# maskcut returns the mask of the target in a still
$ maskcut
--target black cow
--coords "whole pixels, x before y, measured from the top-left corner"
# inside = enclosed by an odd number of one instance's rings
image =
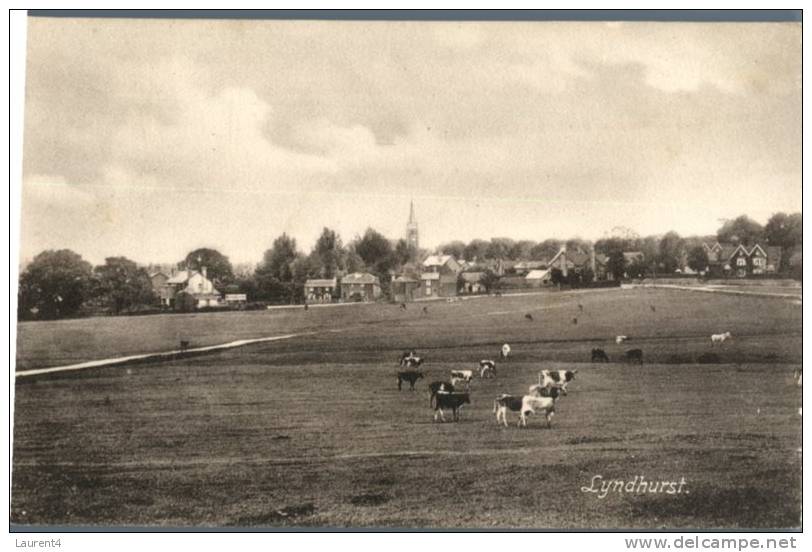
[[[416,381],[424,377],[423,373],[418,371],[405,371],[397,373],[398,385],[399,392],[402,388],[402,382],[405,381],[410,384],[410,390],[414,392],[414,386]]]
[[[407,307],[405,303],[401,303],[400,306],[401,309],[403,310],[407,310]]]
[[[583,312],[584,308],[582,304],[579,303],[578,306],[580,312]]]
[[[529,313],[525,314],[525,319],[533,321],[533,316]]]
[[[643,351],[640,349],[632,349],[627,351],[626,351],[625,355],[628,362],[637,362],[642,365],[643,363]]]
[[[470,404],[470,397],[469,393],[454,392],[452,393],[439,393],[435,395],[434,409],[435,411],[434,420],[436,423],[438,414],[444,423],[445,420],[443,410],[452,410],[453,414],[453,420],[458,422],[459,416],[458,412],[464,404]]]
[[[430,396],[430,407],[434,408],[434,400],[435,396],[439,393],[450,393],[454,392],[454,385],[449,382],[443,381],[435,381],[428,385]]]
[[[578,318],[576,317],[575,316],[572,320],[572,324],[575,325],[577,325],[578,322]]]
[[[428,307],[426,306],[425,305],[422,309],[423,315],[428,314]]]
[[[604,350],[600,348],[593,348],[591,352],[591,362],[609,362],[609,358]]]
[[[181,340],[180,343],[180,349],[181,351],[185,351],[189,348],[190,344],[191,343],[187,340]]]

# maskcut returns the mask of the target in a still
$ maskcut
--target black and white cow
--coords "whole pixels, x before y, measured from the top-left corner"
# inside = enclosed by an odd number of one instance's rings
[[[402,383],[405,381],[409,383],[411,391],[414,391],[414,386],[416,381],[424,377],[423,373],[419,371],[403,371],[397,373],[398,387],[399,392],[402,388]]]
[[[572,381],[579,370],[575,370],[542,370],[539,374],[539,382],[538,386],[544,388],[550,388],[554,387],[559,388],[564,395],[567,395],[567,385]],[[532,391],[535,386],[531,386],[531,391]]]
[[[433,381],[428,387],[430,395],[430,407],[434,408],[434,402],[435,396],[439,393],[443,393],[445,394],[454,392],[454,386],[450,382],[442,381]]]
[[[450,393],[438,393],[435,395],[434,408],[434,421],[437,422],[438,414],[444,423],[445,421],[443,410],[451,410],[453,414],[453,420],[458,422],[459,416],[459,410],[466,404],[470,404],[470,397],[469,393],[455,392]]]
[[[465,385],[466,389],[470,389],[470,383],[473,378],[473,370],[451,370],[451,383],[455,386],[462,382]]]
[[[496,365],[494,361],[490,360],[481,360],[479,364],[480,364],[480,376],[482,379],[489,378],[494,378],[496,375]]]
[[[518,412],[521,410],[523,396],[518,396],[506,394],[503,394],[495,398],[493,411],[496,415],[496,422],[498,423],[502,422],[506,428],[508,426],[507,417],[507,411]]]

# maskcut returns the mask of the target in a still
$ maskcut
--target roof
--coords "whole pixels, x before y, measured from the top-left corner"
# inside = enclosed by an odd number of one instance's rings
[[[525,279],[532,280],[539,279],[537,280],[542,280],[546,278],[550,275],[550,269],[545,269],[543,270],[531,270],[525,277]]]
[[[406,275],[400,275],[398,276],[392,280],[392,282],[403,283],[418,283],[418,280],[417,280]]]
[[[638,259],[644,259],[644,254],[640,251],[629,251],[627,252],[623,252],[623,256],[626,261],[632,261]]]
[[[166,274],[161,271],[159,271],[149,274],[149,276],[151,279],[156,277],[159,276],[168,277]]]
[[[427,267],[432,266],[443,266],[454,258],[450,255],[431,255],[423,261],[423,266]]]
[[[466,282],[473,283],[479,282],[484,274],[484,272],[465,272],[461,274],[462,279]]]
[[[349,284],[379,284],[379,279],[375,276],[368,273],[363,273],[357,272],[346,275],[342,278],[341,283],[342,285]]]
[[[305,285],[307,287],[336,287],[336,277],[331,279],[310,279],[306,280]]]
[[[197,271],[191,271],[183,270],[178,272],[167,280],[167,284],[182,284],[187,282]]]

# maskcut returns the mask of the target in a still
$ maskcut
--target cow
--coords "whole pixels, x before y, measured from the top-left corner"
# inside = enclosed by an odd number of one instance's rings
[[[402,366],[410,370],[414,370],[418,368],[422,365],[423,361],[422,357],[412,356],[405,359]]]
[[[711,335],[711,344],[719,343],[722,344],[726,340],[732,337],[731,333],[729,331],[721,334],[715,334]]]
[[[453,392],[451,393],[438,393],[435,395],[434,408],[434,420],[436,423],[438,414],[444,423],[445,421],[443,410],[452,410],[453,414],[453,421],[459,421],[459,410],[466,404],[470,404],[470,397],[469,393]]]
[[[632,349],[627,351],[626,351],[625,355],[628,362],[638,362],[641,366],[643,363],[643,351],[640,349]]]
[[[559,388],[564,395],[567,395],[566,387],[575,377],[578,371],[577,369],[572,371],[566,370],[542,370],[539,374],[539,387],[545,387],[549,388],[554,387]]]
[[[800,367],[795,369],[794,374],[794,379],[797,380],[797,385],[802,388],[802,367]]]
[[[591,352],[591,362],[609,362],[609,358],[604,350],[600,348],[593,348]]]
[[[628,338],[630,337],[623,335],[617,335],[615,339],[616,344],[620,344],[630,339]]]
[[[551,429],[551,420],[555,410],[555,403],[559,396],[559,390],[556,388],[551,388],[549,397],[541,397],[529,395],[525,395],[522,399],[520,414],[519,427],[527,427],[527,416],[538,411],[544,413],[547,423],[547,427]]]
[[[656,309],[654,305],[650,305],[650,309],[652,312],[656,312]]]
[[[407,381],[410,385],[410,390],[414,392],[414,386],[416,381],[424,377],[423,373],[419,371],[403,371],[397,373],[397,378],[398,388],[399,392],[402,388],[402,382]]]
[[[480,360],[480,377],[484,379],[485,377],[491,378],[495,377],[496,373],[496,365],[494,361],[490,360]]]
[[[527,313],[524,315],[525,319],[532,321],[533,320],[533,316],[529,313]]]
[[[466,388],[470,388],[470,383],[473,378],[473,370],[452,370],[451,373],[451,380],[452,384],[456,385],[461,382],[465,384]]]
[[[506,342],[502,347],[500,353],[500,358],[505,359],[506,361],[511,351],[511,347]]]
[[[496,422],[498,423],[502,422],[506,428],[508,426],[507,417],[507,411],[519,412],[521,409],[523,396],[503,394],[495,398],[493,411],[496,415]]]
[[[305,311],[309,310],[309,306],[306,302],[304,305],[304,309]]]
[[[190,346],[190,342],[187,340],[181,340],[180,343],[180,350],[182,351],[186,351]]]
[[[405,303],[400,303],[400,309],[403,310],[407,310],[407,307]]]
[[[426,306],[425,305],[422,309],[422,313],[425,315],[429,314],[428,313],[428,307]]]
[[[573,317],[572,322],[573,325],[577,325],[578,323],[578,319],[577,317]]]
[[[582,304],[579,303],[578,306],[580,312],[583,312],[584,308]]]
[[[399,360],[399,364],[400,366],[404,366],[405,362],[406,359],[412,357],[416,357],[416,353],[413,349],[409,351],[404,351],[401,355]]]
[[[428,387],[430,395],[430,408],[434,406],[433,402],[435,397],[438,393],[450,393],[455,391],[454,385],[449,382],[443,381],[433,381]]]

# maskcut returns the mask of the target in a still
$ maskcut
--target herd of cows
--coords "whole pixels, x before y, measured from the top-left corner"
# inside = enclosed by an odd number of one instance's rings
[[[579,370],[541,370],[538,383],[530,386],[527,394],[521,395],[501,394],[494,399],[493,411],[496,415],[496,422],[508,426],[507,416],[509,411],[519,413],[517,425],[521,427],[527,427],[527,416],[536,413],[543,414],[550,429],[556,402],[567,393],[566,387],[575,377]],[[460,410],[466,405],[471,403],[470,388],[475,375],[475,370],[452,370],[448,380],[433,381],[428,386],[430,408],[434,411],[434,421],[441,420],[445,422],[445,411],[451,411],[453,421],[458,421]],[[403,389],[403,384],[408,382],[410,391],[414,391],[416,382],[425,377],[420,368],[424,361],[413,349],[402,353],[399,363],[401,370],[397,372],[397,385],[399,391]],[[496,361],[484,359],[479,362],[479,379],[496,378]],[[625,360],[630,363],[643,364],[643,349],[636,348],[625,351]],[[609,362],[609,357],[602,348],[592,348],[591,353],[591,362]],[[731,338],[731,332],[711,335],[711,345],[720,344]],[[511,349],[508,344],[504,344],[499,354],[503,362],[510,355]],[[629,340],[628,336],[620,335],[615,338],[615,343],[619,345]],[[800,374],[795,374],[800,386],[802,381]]]
[[[496,422],[508,426],[507,416],[509,411],[519,413],[518,427],[527,427],[527,416],[535,413],[544,414],[549,429],[555,409],[556,402],[563,395],[567,394],[567,386],[575,377],[577,370],[541,370],[538,383],[530,386],[527,394],[521,395],[501,394],[494,399],[493,411],[496,415]],[[471,403],[470,388],[475,375],[475,370],[452,370],[448,381],[433,381],[428,386],[430,407],[434,412],[434,421],[441,420],[445,422],[445,411],[451,411],[453,421],[458,421],[460,411],[464,405]],[[397,380],[398,390],[402,390],[404,382],[409,384],[409,390],[414,391],[416,382],[425,377],[420,367],[425,360],[412,350],[402,353],[398,365],[403,369],[397,372]],[[490,379],[496,377],[496,364],[494,360],[480,360],[478,374],[481,379]],[[505,361],[510,353],[510,345],[504,344],[499,356]]]

